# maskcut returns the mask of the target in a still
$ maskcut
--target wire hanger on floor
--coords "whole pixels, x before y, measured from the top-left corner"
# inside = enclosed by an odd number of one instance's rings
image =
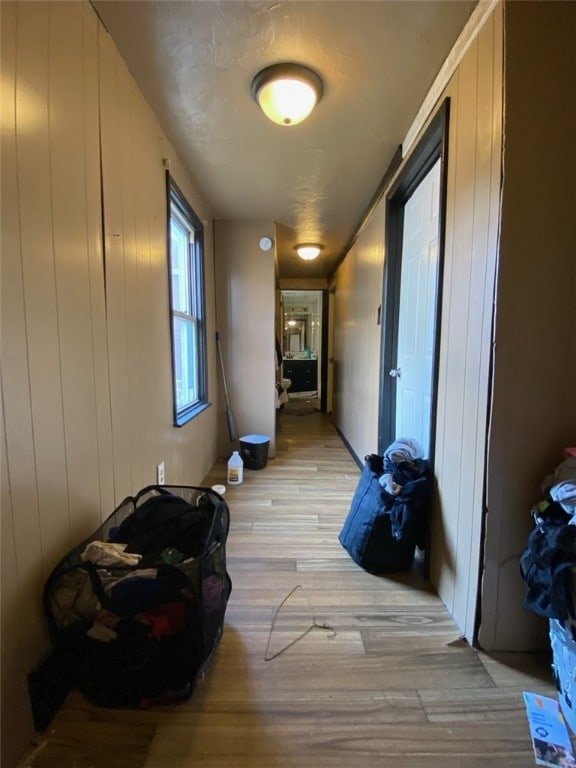
[[[321,623],[317,622],[312,604],[302,585],[296,585],[285,597],[275,611],[272,621],[264,657],[265,662],[272,660],[283,653],[304,637],[311,631],[316,628],[330,631],[332,633],[328,637],[335,637],[337,633],[333,627],[325,623]],[[269,651],[271,639],[277,618],[282,608],[289,599],[297,590],[301,590],[309,606],[312,613],[312,622],[308,628],[297,637],[281,649],[274,654],[270,655]]]

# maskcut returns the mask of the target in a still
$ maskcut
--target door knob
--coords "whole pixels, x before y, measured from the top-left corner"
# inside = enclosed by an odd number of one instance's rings
[[[395,369],[391,369],[389,372],[389,376],[393,378],[400,378],[401,376],[401,371],[400,367]]]

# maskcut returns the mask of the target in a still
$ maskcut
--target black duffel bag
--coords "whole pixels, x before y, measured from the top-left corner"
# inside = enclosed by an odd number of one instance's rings
[[[397,464],[376,454],[365,456],[365,464],[344,525],[338,539],[355,562],[368,571],[376,574],[396,572],[410,568],[413,562],[416,546],[424,547],[426,542],[429,501],[429,481],[428,464],[423,458]],[[388,492],[379,481],[385,471],[401,489],[395,494]]]

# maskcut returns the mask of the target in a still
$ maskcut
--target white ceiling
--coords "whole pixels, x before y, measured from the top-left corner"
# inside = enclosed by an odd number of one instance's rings
[[[330,273],[345,250],[443,62],[478,0],[259,0],[91,0],[167,134],[218,219],[267,219],[277,223],[277,250],[280,277],[323,277]],[[296,61],[317,70],[324,82],[324,96],[310,118],[300,125],[288,127],[275,125],[265,118],[249,94],[253,75],[267,65],[281,61]],[[315,262],[302,262],[292,250],[296,242],[318,241],[326,247]]]

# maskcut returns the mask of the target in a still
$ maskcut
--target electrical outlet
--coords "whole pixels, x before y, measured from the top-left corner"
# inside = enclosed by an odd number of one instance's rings
[[[157,465],[157,484],[162,486],[165,482],[165,466],[164,461]]]

